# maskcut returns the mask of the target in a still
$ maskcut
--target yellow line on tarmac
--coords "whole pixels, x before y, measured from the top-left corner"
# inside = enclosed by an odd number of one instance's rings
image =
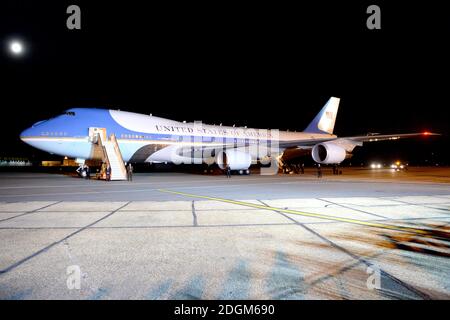
[[[170,193],[189,197],[206,199],[216,201],[251,207],[265,210],[276,211],[285,213],[317,218],[321,219],[344,222],[372,227],[395,230],[414,233],[423,234],[428,234],[427,230],[392,225],[380,223],[366,221],[354,219],[344,218],[335,216],[313,213],[299,211],[295,210],[279,208],[268,206],[251,203],[249,202],[239,201],[222,198],[206,196],[181,192],[164,189],[158,189],[158,191],[166,193]]]

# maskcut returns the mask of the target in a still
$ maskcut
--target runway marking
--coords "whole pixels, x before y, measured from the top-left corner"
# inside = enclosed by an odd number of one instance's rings
[[[27,215],[34,213],[41,212],[38,210],[42,210],[54,205],[55,205],[62,202],[63,201],[59,201],[52,203],[43,207],[40,207],[40,208],[25,212],[25,213],[20,214],[7,218],[0,220],[0,223],[6,221],[19,217]]]
[[[318,278],[310,283],[311,288],[312,287],[333,277],[337,276],[346,272],[350,270],[355,267],[359,266],[360,264],[364,264],[364,261],[360,260],[357,260],[357,261],[347,265],[338,270],[334,273],[330,273]],[[364,255],[367,261],[375,259],[383,255],[389,251],[386,250],[380,250],[380,251],[370,255]]]
[[[190,212],[193,210],[191,209],[152,209],[145,208],[141,209],[125,209],[120,212],[146,212],[150,213],[155,212],[167,212],[165,211],[172,212]],[[112,210],[103,210],[99,209],[100,210],[60,210],[42,211],[48,213],[48,212],[55,213],[74,213],[78,212],[89,213],[108,213]],[[10,213],[14,214],[15,213],[19,214],[28,213],[21,211],[0,211],[0,213]],[[196,211],[215,211],[218,209],[196,209]],[[238,210],[254,211],[259,209],[249,208],[240,209]],[[237,209],[224,208],[220,211],[234,211]],[[96,201],[91,202],[97,204],[101,202]],[[140,200],[132,202],[141,202]],[[169,200],[164,202],[170,202]],[[153,202],[157,202],[156,200]],[[64,201],[59,201],[62,202]]]
[[[367,258],[369,257],[363,258],[358,255],[353,253],[342,246],[337,244],[321,234],[302,223],[301,223],[285,214],[279,210],[276,210],[275,212],[294,222],[297,225],[303,228],[323,241],[327,243],[334,248],[346,254],[359,262],[364,264],[368,267],[371,267],[373,265]],[[393,281],[401,285],[408,290],[413,293],[417,295],[423,299],[429,300],[431,298],[426,294],[412,286],[406,283],[389,273],[383,270],[380,270],[385,276],[389,278]],[[258,201],[269,208],[269,206],[259,199]],[[288,210],[287,208],[282,210]],[[385,290],[381,290],[382,292]]]
[[[319,200],[327,202],[330,204],[342,207],[343,208],[352,210],[360,212],[366,214],[374,216],[380,218],[387,219],[387,217],[380,215],[372,213],[370,213],[370,212],[355,208],[341,204],[327,200],[326,200],[322,198],[316,198]]]
[[[228,227],[254,227],[259,226],[263,227],[268,226],[294,225],[296,223],[249,223],[247,224],[205,224],[194,226],[193,224],[185,225],[148,225],[144,226],[140,225],[134,226],[120,225],[118,226],[90,227],[90,229],[142,229],[165,228],[187,228],[196,227],[205,228]],[[52,226],[32,227],[16,227],[12,226],[6,227],[1,227],[0,225],[0,230],[55,230],[76,229],[80,226],[72,226],[56,227]],[[450,218],[446,216],[444,217],[416,218],[394,219],[386,219],[386,221],[402,222],[407,221],[411,221],[428,220],[432,222],[435,220],[450,219]],[[331,224],[342,223],[338,221],[321,221],[319,222],[302,222],[301,225],[316,225]],[[445,226],[450,225],[450,221],[449,223],[442,225]]]
[[[65,241],[79,233],[93,226],[99,222],[109,217],[128,205],[131,202],[127,202],[121,207],[114,210],[106,215],[91,223],[85,226],[80,228],[61,239],[50,244],[30,255],[16,262],[9,266],[4,269],[0,270],[0,276],[16,268],[24,263],[41,254],[47,251],[53,247]]]
[[[345,222],[354,224],[361,225],[378,228],[394,230],[405,232],[421,234],[429,234],[426,230],[422,229],[392,225],[380,223],[340,217],[328,215],[306,212],[296,210],[279,208],[251,203],[247,202],[207,196],[187,193],[164,189],[158,189],[158,191],[166,193],[170,193],[194,198],[198,198],[222,202],[256,208],[266,210],[275,211],[292,214],[303,216],[335,221]]]
[[[197,217],[196,213],[195,204],[195,200],[192,200],[192,208],[193,222],[193,226],[197,227],[198,225]]]
[[[205,224],[196,226],[192,224],[184,225],[158,225],[136,226],[108,226],[90,227],[89,229],[93,230],[112,229],[145,229],[176,228],[204,228],[233,227],[260,227],[283,226],[289,226],[296,225],[293,223],[249,223],[247,224]],[[79,228],[78,226],[74,227],[55,227],[0,227],[0,230],[62,230],[75,229]]]
[[[392,201],[398,202],[405,205],[417,206],[430,209],[439,210],[449,212],[450,210],[448,209],[442,208],[437,208],[432,206],[435,205],[433,206],[442,205],[448,205],[448,203],[411,203],[406,201],[395,199],[389,199]]]

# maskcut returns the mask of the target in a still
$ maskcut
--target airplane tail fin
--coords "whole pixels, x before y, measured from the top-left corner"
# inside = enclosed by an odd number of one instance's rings
[[[331,97],[322,109],[312,121],[304,131],[310,133],[324,133],[333,134],[334,127],[339,105],[340,99],[341,98]]]

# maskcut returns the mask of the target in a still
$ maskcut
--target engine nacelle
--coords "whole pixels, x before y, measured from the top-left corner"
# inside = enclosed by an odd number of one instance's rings
[[[228,164],[231,170],[246,170],[250,167],[251,163],[251,155],[248,153],[236,150],[226,150],[218,153],[216,161],[220,169],[225,169]]]
[[[319,143],[313,147],[312,152],[312,157],[315,162],[323,164],[338,164],[343,161],[346,157],[346,150],[342,147],[338,145],[331,143]]]

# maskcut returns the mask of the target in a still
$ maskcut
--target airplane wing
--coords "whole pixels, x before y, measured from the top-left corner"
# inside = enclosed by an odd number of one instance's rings
[[[439,136],[440,134],[428,132],[423,132],[422,133],[418,133],[396,134],[392,134],[382,135],[378,134],[361,136],[345,137],[340,138],[338,139],[343,139],[361,142],[371,142],[389,140],[395,140],[405,138],[411,138],[427,136]]]
[[[358,136],[344,137],[324,139],[310,140],[304,141],[305,140],[291,141],[280,141],[279,145],[283,148],[294,148],[309,149],[313,146],[318,143],[332,141],[336,144],[340,145],[350,152],[357,146],[362,146],[364,142],[373,142],[391,140],[395,140],[407,138],[412,138],[428,136],[437,136],[441,135],[437,133],[425,132],[420,133],[394,134],[375,134]]]
[[[427,136],[437,136],[441,134],[426,132],[420,133],[392,134],[380,135],[382,134],[376,134],[356,136],[346,137],[333,137],[318,139],[299,140],[279,141],[278,145],[280,149],[293,153],[295,149],[295,155],[302,150],[307,152],[311,150],[316,144],[326,142],[332,142],[346,149],[347,152],[352,152],[356,146],[361,146],[366,142],[372,142],[390,140],[394,140],[406,138],[411,138]],[[192,151],[197,152],[201,152],[197,155],[208,154],[213,156],[222,150],[236,148],[235,143],[229,144],[216,144],[212,145],[184,146],[180,147],[176,145],[176,151],[179,155],[183,154],[187,155]],[[237,147],[245,147],[245,145],[238,145]]]
[[[287,148],[295,148],[295,147],[299,148],[308,149],[319,143],[330,141],[334,141],[338,139],[335,137],[331,137],[329,138],[321,139],[295,140],[282,141],[281,139],[279,142],[279,147],[284,149]]]

